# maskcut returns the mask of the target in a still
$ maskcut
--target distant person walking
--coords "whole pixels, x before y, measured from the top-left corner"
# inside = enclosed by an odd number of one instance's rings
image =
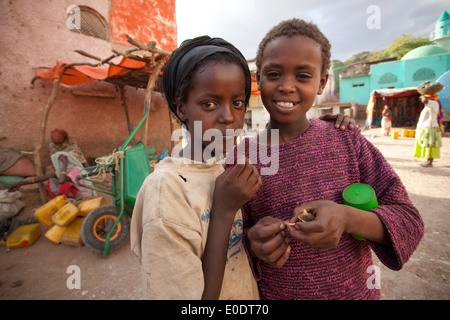
[[[415,136],[415,144],[414,157],[423,158],[427,158],[426,162],[420,165],[424,167],[432,167],[433,159],[440,158],[440,147],[442,146],[441,129],[442,129],[438,121],[440,113],[440,104],[436,93],[441,90],[443,86],[439,83],[428,81],[418,86],[418,91],[423,95],[419,98],[424,105],[422,112],[421,111],[417,125]]]
[[[388,136],[390,135],[390,131],[392,126],[392,112],[388,105],[386,104],[383,109],[382,114],[381,129],[381,133]]]

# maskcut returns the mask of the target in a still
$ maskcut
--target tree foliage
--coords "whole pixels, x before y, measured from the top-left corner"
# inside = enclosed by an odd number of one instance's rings
[[[375,49],[370,52],[369,51],[365,51],[355,54],[350,58],[344,62],[346,66],[347,65],[356,63],[361,62],[383,60],[383,59],[392,58],[401,59],[405,54],[414,49],[418,47],[431,44],[431,42],[429,39],[420,37],[415,37],[410,34],[401,34],[399,37],[395,38],[391,44],[386,48],[381,50]]]
[[[410,34],[403,34],[398,37],[378,56],[378,60],[383,59],[394,57],[394,58],[401,59],[405,54],[414,49],[421,46],[428,45],[432,42],[428,39],[419,37],[414,37]]]
[[[353,64],[355,63],[362,62],[366,61],[368,56],[370,52],[368,51],[365,51],[355,54],[350,58],[344,62],[346,66],[347,65]]]

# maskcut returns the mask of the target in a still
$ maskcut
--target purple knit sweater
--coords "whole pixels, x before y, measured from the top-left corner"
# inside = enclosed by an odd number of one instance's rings
[[[365,183],[373,187],[376,193],[379,205],[376,209],[371,210],[380,217],[387,229],[393,246],[382,246],[369,241],[360,241],[347,234],[343,234],[338,245],[331,249],[313,249],[291,238],[290,244],[292,250],[288,260],[282,268],[277,269],[257,259],[253,262],[253,270],[258,283],[262,299],[380,299],[380,290],[372,287],[374,274],[372,266],[371,249],[376,253],[382,263],[394,270],[399,270],[416,249],[424,233],[424,225],[418,211],[412,204],[400,179],[378,150],[356,130],[343,132],[334,128],[332,123],[311,118],[311,127],[299,138],[279,146],[279,171],[274,175],[262,175],[263,186],[252,199],[243,208],[245,234],[258,220],[265,216],[270,216],[284,220],[290,219],[294,208],[306,202],[322,199],[342,203],[342,191],[351,183]],[[260,169],[263,165],[259,162],[255,165]],[[264,144],[256,147],[268,148]],[[256,144],[247,140],[246,143]]]

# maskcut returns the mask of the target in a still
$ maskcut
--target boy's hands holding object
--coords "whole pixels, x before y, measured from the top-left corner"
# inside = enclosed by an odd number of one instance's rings
[[[303,243],[314,249],[327,249],[337,246],[343,233],[357,234],[372,241],[386,245],[390,243],[380,219],[374,213],[357,209],[327,200],[317,200],[302,205],[293,209],[293,216],[289,221],[284,221],[268,216],[261,219],[250,229],[247,235],[247,243],[250,254],[273,266],[278,268],[282,267],[289,257],[290,252],[289,239],[286,235],[286,227],[293,239]]]
[[[319,200],[304,204],[294,209],[293,216],[286,224],[293,239],[304,243],[312,248],[319,249],[333,248],[338,244],[341,237],[345,230],[347,223],[345,211],[342,205],[326,200]]]
[[[281,268],[288,258],[291,250],[289,244],[289,240],[286,236],[285,230],[286,226],[284,221],[268,216],[266,216],[259,220],[249,231],[247,235],[247,247],[251,256],[254,256],[274,267]]]
[[[307,203],[294,209],[292,218],[288,221],[284,221],[268,216],[261,219],[249,230],[247,237],[247,242],[250,254],[275,267],[281,268],[288,258],[290,251],[289,240],[284,229],[288,228],[289,232],[293,239],[304,243],[313,248],[320,249],[336,247],[345,228],[345,213],[339,204],[325,200],[320,200]]]
[[[286,224],[293,239],[302,242],[311,247],[317,249],[324,249],[336,247],[343,233],[353,234],[368,240],[384,245],[391,245],[390,239],[384,225],[376,214],[370,211],[362,210],[345,205],[326,200],[317,200],[302,205],[294,209],[293,216]],[[300,222],[299,216],[305,210],[316,217],[314,220],[307,222]],[[294,227],[291,223],[295,223]]]

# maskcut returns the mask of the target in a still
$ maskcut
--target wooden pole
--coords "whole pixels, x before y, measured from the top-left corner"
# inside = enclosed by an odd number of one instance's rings
[[[172,53],[161,49],[157,47],[157,42],[155,41],[149,41],[149,43],[148,44],[144,44],[132,38],[128,35],[126,35],[127,39],[128,42],[141,50],[149,51],[150,52],[154,54],[160,54],[164,56],[170,56]]]
[[[131,134],[132,130],[130,120],[127,106],[125,96],[124,85],[120,85],[119,87],[121,100],[121,103],[124,109],[126,117],[129,134]]]
[[[45,134],[49,112],[56,98],[60,83],[60,78],[54,80],[53,84],[53,88],[50,96],[44,108],[43,114],[41,119],[40,130],[40,134],[38,144],[34,151],[34,161],[36,168],[36,174],[38,177],[43,175],[42,160],[41,152],[44,142],[45,138]],[[39,189],[41,201],[44,203],[48,200],[44,185],[41,181],[38,185],[39,185]]]
[[[156,62],[154,66],[153,71],[149,79],[147,86],[145,100],[145,106],[148,106],[149,110],[150,109],[152,92],[155,86],[156,82],[159,77],[160,72],[165,63],[165,59],[161,59],[157,61]],[[150,111],[148,116],[144,125],[142,140],[145,146],[147,146],[148,138],[148,124],[150,116]],[[145,108],[144,110],[144,115],[145,113]]]

